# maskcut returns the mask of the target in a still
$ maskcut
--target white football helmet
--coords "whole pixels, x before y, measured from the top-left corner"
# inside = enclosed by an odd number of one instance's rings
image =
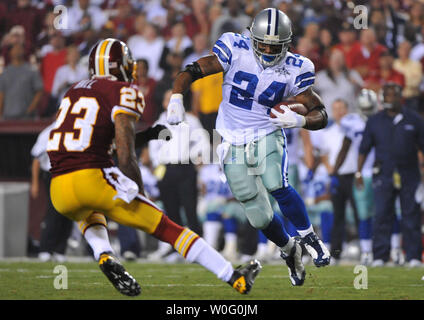
[[[368,89],[362,89],[357,99],[357,103],[360,113],[367,117],[368,117],[375,113],[377,109],[378,101],[376,93],[372,90]]]

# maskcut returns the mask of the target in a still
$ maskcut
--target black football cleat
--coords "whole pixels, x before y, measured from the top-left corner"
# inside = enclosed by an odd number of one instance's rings
[[[259,261],[255,259],[251,261],[246,265],[237,267],[234,271],[231,278],[228,282],[235,290],[242,294],[248,294],[253,286],[255,279],[259,273],[262,267]]]
[[[99,266],[102,271],[106,276],[115,288],[121,293],[128,296],[138,296],[141,292],[141,288],[137,282],[125,269],[116,257],[109,253],[101,253],[99,261]]]

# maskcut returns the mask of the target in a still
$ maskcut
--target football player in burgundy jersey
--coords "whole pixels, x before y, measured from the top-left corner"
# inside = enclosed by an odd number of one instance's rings
[[[101,269],[119,292],[131,296],[136,296],[142,291],[134,278],[126,272],[115,256],[109,242],[105,216],[121,224],[140,229],[171,245],[188,261],[198,263],[217,275],[218,278],[228,283],[241,293],[245,294],[249,292],[262,265],[254,259],[245,266],[234,269],[231,264],[194,232],[173,222],[151,201],[144,195],[142,180],[135,153],[135,145],[144,138],[135,134],[135,123],[142,115],[144,107],[143,95],[132,84],[134,65],[130,52],[126,44],[116,39],[108,38],[97,43],[90,53],[89,59],[90,79],[78,82],[70,88],[61,102],[55,125],[50,134],[48,145],[48,152],[52,166],[51,199],[57,211],[73,220],[79,221],[81,230],[92,249]],[[109,151],[113,140],[115,141],[118,165],[114,165]]]

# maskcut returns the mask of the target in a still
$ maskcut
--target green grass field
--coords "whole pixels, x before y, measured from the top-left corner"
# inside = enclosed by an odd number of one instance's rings
[[[124,264],[129,272],[137,279],[142,287],[142,294],[134,299],[165,300],[272,300],[296,299],[355,300],[424,299],[424,282],[422,278],[424,274],[424,268],[410,269],[403,267],[368,268],[368,289],[354,289],[354,266],[332,266],[318,269],[311,265],[307,265],[307,278],[303,287],[292,287],[288,278],[287,268],[276,264],[265,264],[256,281],[255,285],[249,295],[241,295],[226,284],[217,279],[214,275],[197,265],[187,264],[152,264],[131,262]],[[92,299],[96,300],[111,299],[129,299],[115,290],[94,262],[80,263],[64,263],[68,272],[68,288],[60,290],[54,288],[54,281],[57,276],[53,271],[57,263],[22,262],[0,262],[0,299],[16,300],[37,299],[45,300],[62,299],[79,300]]]

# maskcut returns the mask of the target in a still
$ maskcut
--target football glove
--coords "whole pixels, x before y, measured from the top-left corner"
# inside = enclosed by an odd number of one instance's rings
[[[274,109],[271,109],[271,112],[277,117],[273,118],[270,117],[270,119],[271,123],[280,128],[292,128],[297,127],[301,128],[302,127],[306,124],[306,120],[305,117],[293,111],[288,107],[284,105],[283,104],[280,108],[285,112],[283,113],[279,112]]]
[[[185,114],[185,110],[183,104],[183,95],[181,94],[172,94],[168,105],[167,112],[167,122],[170,124],[177,124],[183,121],[184,119]]]

